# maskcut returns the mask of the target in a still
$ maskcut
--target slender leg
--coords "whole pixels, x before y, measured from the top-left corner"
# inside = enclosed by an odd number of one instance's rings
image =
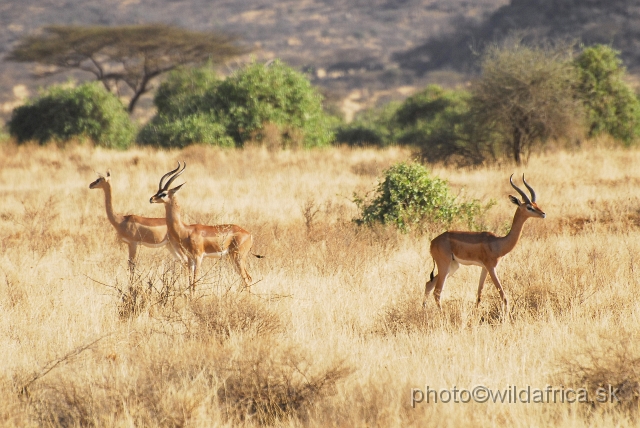
[[[189,277],[188,275],[189,281],[189,290],[192,295],[195,290],[195,277],[197,269],[196,266],[196,261],[191,259],[189,259],[188,265],[189,269],[188,271]]]
[[[184,250],[179,244],[175,244],[171,239],[169,242],[169,248],[171,253],[180,264],[181,268],[185,269],[188,275],[189,281],[189,290],[191,287],[191,275],[192,271],[191,262]]]
[[[232,254],[232,259],[235,267],[238,272],[241,276],[244,282],[246,287],[250,286],[252,282],[252,278],[246,269],[246,254],[241,254],[236,252]]]
[[[201,265],[203,259],[203,255],[200,255],[195,258],[195,262],[193,266],[193,273],[192,292],[195,292],[196,283],[198,279],[198,275]]]
[[[459,266],[459,262],[452,260],[448,265],[446,269],[440,269],[440,266],[438,266],[438,277],[439,277],[434,290],[434,297],[436,301],[437,306],[441,311],[440,296],[446,280],[448,276],[453,275],[457,270]]]
[[[129,270],[130,280],[132,280],[134,274],[137,249],[137,245],[139,245],[135,242],[130,242],[132,243],[128,243],[129,256],[128,260]]]
[[[440,302],[440,298],[441,292],[448,275],[448,272],[439,272],[437,282],[435,288],[433,292],[434,298],[436,302],[437,306],[440,311],[442,310]]]
[[[479,283],[477,295],[477,302],[476,307],[478,307],[480,303],[481,299],[481,296],[483,288],[486,278],[488,272],[486,268],[483,267],[481,273],[479,281]]]
[[[246,268],[246,260],[251,250],[253,243],[253,237],[251,235],[244,237],[235,237],[230,243],[228,249],[236,269],[241,276],[247,288],[251,286],[252,278]]]
[[[185,259],[182,254],[181,251],[177,250],[173,243],[172,244],[170,240],[168,246],[170,252],[177,261],[184,263]]]
[[[435,275],[433,278],[426,282],[425,287],[425,296],[423,302],[423,308],[426,308],[427,300],[429,294],[434,288],[438,280],[438,275]]]
[[[508,312],[508,303],[504,292],[500,282],[496,274],[495,269],[495,268],[491,267],[493,268],[488,268],[488,272],[492,280],[498,291],[503,303],[503,310],[506,315]]]

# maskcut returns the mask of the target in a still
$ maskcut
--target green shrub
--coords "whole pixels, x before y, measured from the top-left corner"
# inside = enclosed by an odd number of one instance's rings
[[[421,160],[429,162],[453,162],[460,165],[480,164],[494,153],[490,150],[486,150],[485,146],[490,137],[486,133],[485,128],[475,120],[471,110],[471,93],[465,90],[446,90],[437,85],[430,85],[422,91],[408,98],[394,114],[395,132],[398,144],[414,146],[418,148]]]
[[[154,102],[157,108],[157,113],[151,121],[142,128],[137,138],[138,143],[166,148],[182,148],[192,144],[203,144],[226,147],[235,147],[235,142],[227,134],[227,124],[218,117],[211,99],[221,82],[212,68],[206,67],[183,68],[172,71],[167,78],[159,87],[154,98]]]
[[[586,109],[589,135],[592,137],[602,133],[606,133],[628,145],[634,141],[640,134],[640,102],[629,86],[624,81],[625,70],[619,57],[619,52],[606,45],[596,45],[585,49],[574,62],[579,74],[578,90]]]
[[[353,200],[361,212],[361,217],[355,220],[359,224],[370,225],[374,223],[391,224],[403,232],[407,232],[413,229],[421,229],[427,224],[442,224],[447,226],[457,220],[465,221],[472,228],[478,216],[493,204],[492,201],[483,208],[476,199],[471,202],[457,203],[456,197],[451,194],[446,182],[436,177],[431,177],[427,169],[418,163],[409,163],[401,162],[384,171],[384,178],[378,185],[373,198],[368,200],[355,194]]]
[[[235,144],[232,138],[227,135],[225,126],[215,120],[214,116],[203,114],[193,114],[182,117],[169,118],[165,116],[155,116],[140,132],[138,136],[138,142],[142,144],[147,144],[165,148],[183,148],[189,145],[198,143],[224,147],[234,147]]]
[[[335,142],[339,144],[345,144],[352,147],[376,146],[380,147],[386,145],[384,136],[375,129],[369,128],[362,125],[356,125],[352,126],[346,125],[348,126],[339,127],[336,131]]]
[[[212,98],[220,117],[226,119],[228,133],[235,141],[238,146],[242,146],[245,142],[256,137],[265,124],[274,124],[283,129],[300,131],[304,147],[316,147],[329,145],[333,138],[329,120],[322,107],[322,97],[311,85],[308,78],[277,60],[268,66],[258,63],[251,64],[228,78],[219,85]]]
[[[273,139],[273,130],[277,128],[281,146],[300,145],[306,147],[326,146],[332,141],[331,120],[322,109],[322,98],[305,77],[279,61],[274,61],[269,67],[255,62],[224,80],[219,80],[210,68],[184,69],[174,71],[160,87],[154,100],[158,110],[157,116],[139,133],[138,142],[167,147],[183,147],[188,144],[199,143],[242,147],[249,139],[260,142],[266,138]]]
[[[116,96],[106,91],[101,83],[94,82],[81,85],[75,88],[56,86],[50,88],[41,96],[14,110],[8,125],[10,134],[17,139],[18,143],[33,141],[43,144],[53,141],[63,143],[73,138],[90,139],[98,146],[123,149],[129,147],[135,134],[135,128],[130,120],[125,108]]]
[[[344,144],[355,147],[359,147],[367,145],[382,147],[396,144],[397,140],[395,133],[397,128],[394,117],[400,104],[396,102],[391,102],[384,106],[368,109],[359,113],[351,123],[339,125],[336,129],[335,143],[340,144]]]
[[[221,81],[214,70],[208,66],[199,67],[179,68],[168,74],[167,79],[161,83],[154,97],[154,103],[157,107],[158,115],[168,119],[176,119],[195,114],[210,114],[215,110],[210,97],[216,90]]]
[[[429,85],[423,90],[407,98],[404,102],[397,110],[395,114],[395,122],[400,126],[407,127],[416,126],[422,124],[437,124],[443,117],[449,114],[468,110],[467,104],[469,96],[468,92],[456,90],[446,90],[437,85]]]
[[[339,127],[336,133],[336,142],[356,146],[368,145],[385,146],[396,144],[411,146],[418,148],[423,159],[430,162],[445,161],[457,155],[458,163],[480,163],[484,158],[475,154],[471,136],[474,130],[472,126],[473,121],[470,115],[470,93],[463,90],[446,90],[437,85],[430,85],[423,90],[407,98],[403,103],[389,103],[386,107],[370,109],[358,115],[352,123]]]

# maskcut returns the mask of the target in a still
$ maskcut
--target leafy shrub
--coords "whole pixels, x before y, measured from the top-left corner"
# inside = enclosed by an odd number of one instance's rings
[[[212,112],[211,100],[207,98],[207,95],[215,91],[221,81],[214,70],[208,66],[196,67],[180,68],[172,71],[160,85],[154,97],[154,102],[160,115],[170,119],[181,118],[194,114],[208,113]]]
[[[93,82],[81,85],[75,88],[67,88],[59,86],[52,87],[40,97],[14,109],[11,120],[8,125],[10,134],[20,143],[35,141],[43,145],[51,141],[65,142],[72,138],[90,139],[98,146],[123,149],[129,147],[135,135],[135,128],[130,120],[125,108],[116,96],[106,91],[100,83]]]
[[[352,147],[375,146],[385,146],[385,139],[377,130],[366,127],[362,125],[356,125],[354,126],[350,126],[340,127],[336,132],[335,143],[346,144]]]
[[[137,139],[139,143],[167,148],[182,148],[192,144],[203,144],[226,147],[232,147],[236,144],[227,134],[227,124],[219,119],[213,107],[212,95],[221,83],[214,70],[208,67],[178,69],[170,73],[167,78],[159,87],[154,98],[154,102],[157,108],[157,114],[139,133]]]
[[[396,144],[397,140],[395,133],[397,128],[394,117],[400,104],[396,102],[392,102],[384,106],[366,110],[357,115],[351,123],[339,125],[336,130],[335,142],[339,144],[346,144],[350,146],[357,147],[368,145],[382,147]]]
[[[606,45],[597,45],[586,48],[574,62],[579,74],[578,90],[586,110],[589,136],[595,136],[602,133],[606,133],[628,145],[640,135],[640,102],[629,86],[623,80],[625,70],[619,57],[619,52]]]
[[[141,130],[138,136],[138,142],[145,144],[151,144],[159,147],[168,148],[183,148],[189,145],[199,143],[224,147],[234,147],[235,144],[232,138],[227,135],[225,126],[217,122],[213,116],[205,114],[198,113],[179,117],[172,118],[165,116],[157,115]]]
[[[423,90],[406,99],[404,103],[398,109],[395,114],[395,122],[402,127],[406,127],[425,126],[425,131],[429,132],[435,127],[439,126],[441,122],[446,121],[447,116],[469,110],[467,105],[469,96],[467,91],[460,91],[446,90],[437,85],[429,85]]]
[[[492,201],[483,208],[477,200],[465,203],[456,203],[456,197],[451,194],[446,182],[436,177],[431,177],[427,169],[418,163],[409,163],[401,162],[391,167],[384,172],[384,179],[379,184],[372,199],[368,200],[354,194],[354,201],[361,212],[361,217],[355,220],[359,224],[365,224],[369,225],[378,222],[384,224],[392,224],[403,232],[409,232],[412,228],[421,229],[425,223],[450,225],[453,221],[458,220],[466,221],[470,227],[475,225],[476,218],[485,210],[492,206]]]
[[[353,122],[338,128],[336,134],[336,142],[356,146],[368,145],[385,146],[396,144],[412,146],[419,149],[422,159],[430,162],[445,161],[455,158],[456,162],[466,164],[481,163],[484,159],[471,142],[477,140],[471,137],[474,131],[473,120],[470,114],[470,93],[462,90],[446,90],[437,85],[430,85],[423,90],[408,98],[400,104],[391,103],[382,108],[370,109],[357,116]]]
[[[476,122],[471,111],[471,94],[464,90],[446,90],[437,85],[430,85],[422,91],[408,98],[397,111],[394,117],[398,144],[417,146],[421,160],[432,162],[453,162],[459,165],[479,164],[485,161],[491,152],[487,153],[484,146],[488,139],[482,126]]]
[[[221,117],[227,118],[228,133],[240,147],[248,140],[257,137],[264,124],[272,123],[284,128],[299,129],[302,134],[304,147],[327,146],[333,138],[329,125],[329,120],[322,107],[322,97],[311,85],[308,78],[277,60],[268,66],[258,63],[252,64],[222,82],[213,95],[212,100]]]
[[[139,133],[138,141],[144,144],[159,145],[167,147],[181,147],[195,143],[240,147],[250,140],[260,142],[267,137],[272,140],[272,129],[277,129],[282,147],[297,145],[306,147],[327,146],[333,138],[329,118],[322,109],[322,98],[305,77],[279,61],[274,61],[269,67],[255,62],[224,80],[219,80],[210,68],[176,70],[160,87],[154,99],[159,114]]]

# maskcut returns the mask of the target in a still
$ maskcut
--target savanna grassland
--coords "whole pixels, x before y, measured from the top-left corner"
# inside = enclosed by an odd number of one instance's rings
[[[508,200],[510,173],[525,174],[548,218],[528,220],[518,246],[499,264],[498,272],[510,302],[510,322],[500,316],[496,289],[488,280],[479,310],[474,307],[479,267],[462,267],[447,283],[442,294],[443,312],[439,313],[431,296],[425,311],[421,307],[425,283],[432,268],[428,242],[444,230],[434,226],[422,234],[401,234],[386,228],[358,228],[351,220],[358,214],[352,195],[373,190],[383,169],[412,155],[403,149],[345,149],[271,152],[261,148],[228,151],[198,147],[177,151],[134,150],[117,152],[79,146],[41,147],[0,145],[0,420],[6,426],[234,426],[238,424],[292,426],[566,426],[637,425],[640,370],[640,299],[638,295],[640,260],[640,151],[595,147],[533,156],[525,167],[506,165],[469,169],[435,166],[431,172],[446,180],[462,200],[497,201],[478,221],[497,234],[507,233],[515,208]],[[186,220],[208,224],[237,223],[254,233],[254,252],[266,257],[248,262],[255,283],[250,290],[241,290],[241,280],[228,261],[206,260],[194,298],[188,298],[186,274],[165,249],[141,248],[134,277],[129,277],[126,250],[106,218],[103,192],[87,186],[110,167],[116,212],[163,217],[163,207],[148,202],[161,176],[180,160],[186,161],[187,169],[177,182],[186,182],[179,195]],[[412,389],[527,388],[587,388],[593,401],[596,388],[612,384],[621,403],[419,403],[411,407]]]

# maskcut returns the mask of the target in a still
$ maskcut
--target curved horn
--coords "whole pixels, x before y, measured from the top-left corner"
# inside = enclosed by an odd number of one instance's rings
[[[531,202],[536,202],[536,195],[534,189],[525,181],[524,174],[523,175],[523,180],[524,184],[527,188],[531,194]]]
[[[163,190],[163,181],[164,179],[172,174],[174,174],[180,167],[180,163],[178,160],[178,164],[177,168],[163,175],[159,183],[159,190]]]
[[[519,193],[522,198],[524,202],[528,203],[532,203],[531,202],[528,196],[520,189],[513,183],[512,179],[513,173],[510,177],[510,182],[512,187]]]
[[[168,190],[169,187],[174,180],[183,173],[186,168],[186,162],[183,161],[183,165],[182,169],[170,178],[166,183],[164,188],[162,189],[167,190]]]

